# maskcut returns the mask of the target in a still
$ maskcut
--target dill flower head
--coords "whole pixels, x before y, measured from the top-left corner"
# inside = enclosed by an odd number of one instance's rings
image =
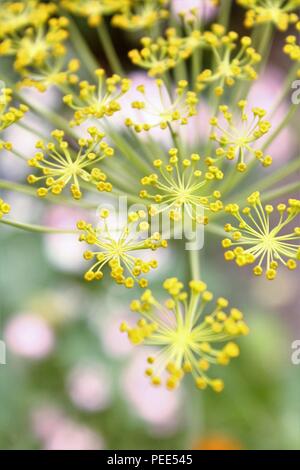
[[[122,6],[127,6],[128,0],[65,0],[60,0],[61,7],[65,9],[75,15],[87,18],[90,27],[96,27],[101,23],[103,15],[104,16],[110,15],[120,10]]]
[[[228,365],[231,359],[239,356],[239,346],[232,340],[242,335],[247,335],[249,330],[243,319],[242,313],[234,307],[227,313],[228,301],[223,298],[218,298],[211,309],[209,305],[214,297],[204,282],[192,280],[189,284],[189,293],[185,292],[183,284],[176,278],[170,278],[165,281],[163,286],[170,296],[163,304],[157,301],[150,290],[146,290],[139,300],[134,300],[131,304],[132,311],[140,314],[141,318],[134,327],[130,328],[124,321],[121,325],[121,331],[126,332],[130,341],[135,345],[143,344],[155,346],[159,349],[156,356],[148,357],[148,367],[146,371],[153,385],[159,385],[164,381],[168,389],[174,389],[186,374],[191,372],[198,388],[203,390],[209,385],[214,391],[219,392],[223,391],[224,384],[222,380],[210,377],[209,370],[212,365]],[[216,344],[225,343],[222,348],[216,348]]]
[[[64,17],[58,18],[51,18],[45,23],[40,24],[37,26],[32,26],[27,28],[21,36],[16,35],[0,44],[0,55],[8,55],[15,56],[14,66],[17,71],[21,73],[29,66],[41,68],[50,57],[59,57],[65,54],[66,50],[63,43],[68,37],[68,32],[66,28],[68,24],[68,19]]]
[[[294,11],[300,8],[300,0],[237,0],[238,4],[248,9],[245,18],[244,25],[249,28],[251,28],[255,25],[271,22],[276,25],[279,30],[286,31],[291,23],[295,23],[298,19],[298,15]]]
[[[28,160],[28,165],[39,170],[42,176],[37,176],[32,174],[28,176],[28,182],[31,184],[38,182],[42,182],[46,185],[41,187],[37,190],[37,196],[44,197],[50,192],[54,195],[59,195],[66,186],[70,185],[70,191],[74,199],[82,198],[81,185],[85,183],[90,183],[96,186],[99,191],[111,191],[112,187],[111,183],[107,182],[107,175],[96,165],[104,159],[113,156],[114,150],[107,143],[103,141],[104,134],[99,132],[95,127],[88,128],[89,138],[80,138],[78,141],[79,150],[75,152],[64,138],[64,132],[60,130],[54,130],[51,134],[55,142],[46,143],[43,141],[38,141],[35,147],[39,150],[32,159]]]
[[[289,199],[288,204],[278,204],[276,210],[278,214],[277,225],[270,216],[275,211],[272,205],[262,205],[259,192],[255,192],[249,196],[247,200],[250,205],[241,210],[237,204],[230,204],[226,206],[225,211],[233,216],[238,222],[237,226],[233,225],[229,223],[225,225],[225,231],[229,233],[231,237],[223,240],[222,244],[225,249],[230,248],[225,253],[225,259],[228,261],[234,260],[239,267],[255,263],[253,273],[257,276],[262,275],[265,269],[267,279],[272,280],[276,277],[278,267],[280,263],[292,270],[296,269],[297,265],[297,260],[300,260],[300,227],[296,227],[289,233],[288,228],[289,224],[300,214],[300,201],[295,199]]]
[[[93,117],[97,119],[100,119],[104,117],[110,117],[121,109],[120,98],[129,90],[131,82],[129,79],[120,77],[119,75],[115,74],[107,78],[104,69],[98,69],[94,72],[98,80],[98,85],[90,84],[87,80],[79,82],[79,96],[74,96],[71,94],[64,96],[64,102],[73,109],[75,110],[74,117],[70,124],[73,126],[79,125],[88,119]]]
[[[11,208],[10,209],[10,205],[4,201],[4,200],[0,198],[0,219],[5,215],[9,213]]]
[[[261,138],[268,133],[271,127],[270,122],[264,119],[266,112],[264,109],[258,107],[252,108],[251,119],[245,111],[247,104],[247,100],[241,100],[238,104],[240,115],[235,119],[228,106],[224,105],[220,106],[219,110],[223,118],[223,123],[218,117],[214,117],[210,120],[210,124],[216,129],[210,136],[210,139],[216,142],[221,146],[216,149],[216,157],[225,157],[229,160],[237,159],[237,170],[242,172],[247,169],[247,157],[251,156],[259,160],[264,167],[269,167],[272,163],[272,159],[269,155],[265,155],[262,151],[254,148],[254,144]],[[233,121],[239,120],[238,125]]]
[[[193,154],[188,158],[181,160],[178,156],[178,151],[175,147],[169,150],[169,160],[168,164],[164,164],[163,160],[157,158],[153,163],[158,172],[143,177],[141,181],[142,185],[151,188],[150,190],[143,189],[140,193],[140,197],[155,202],[150,207],[149,211],[152,216],[167,211],[171,220],[177,221],[181,219],[184,213],[189,215],[190,218],[198,223],[207,223],[208,219],[199,214],[199,206],[209,212],[217,212],[223,209],[223,204],[220,199],[221,193],[211,188],[211,182],[214,180],[218,181],[223,179],[223,172],[218,168],[210,164],[203,173],[199,168],[199,164],[201,157],[197,154]]]
[[[43,3],[38,0],[28,0],[24,1],[14,1],[16,2],[7,1],[1,2],[0,19],[0,39],[7,39],[9,36],[13,36],[21,30],[29,26],[37,26],[46,22],[52,14],[56,12],[57,8],[54,3]]]
[[[23,118],[25,114],[28,110],[27,106],[22,104],[17,108],[9,105],[12,100],[12,89],[8,88],[2,88],[0,91],[0,131],[2,131]],[[5,142],[0,139],[0,151],[2,148],[11,149],[12,147],[11,143]]]
[[[110,214],[107,209],[102,209],[100,213],[100,225],[96,228],[84,221],[79,221],[77,225],[78,229],[84,231],[79,239],[94,247],[84,253],[84,259],[93,261],[93,264],[85,274],[86,281],[101,280],[103,277],[103,269],[106,265],[109,267],[111,276],[117,284],[121,284],[128,288],[132,288],[136,281],[142,289],[147,286],[147,280],[140,276],[147,273],[158,265],[157,260],[145,261],[138,256],[138,250],[150,250],[154,251],[160,247],[167,247],[167,242],[161,239],[159,232],[148,236],[149,224],[146,220],[146,213],[142,211],[133,212],[129,213],[127,222],[121,228],[111,230],[107,221]]]
[[[112,26],[127,30],[133,30],[133,31],[146,28],[151,28],[160,20],[168,18],[169,12],[166,8],[170,0],[140,0],[138,1],[130,1],[121,8],[119,13],[116,13],[113,17],[111,22]]]
[[[23,71],[23,78],[18,84],[19,87],[33,87],[42,92],[46,91],[50,87],[54,85],[60,86],[61,85],[75,85],[78,81],[78,77],[76,73],[79,70],[80,64],[77,59],[71,59],[64,67],[64,64],[60,58],[53,57],[44,64],[43,67],[38,70],[28,68]]]
[[[162,129],[166,129],[169,123],[175,122],[183,125],[188,123],[188,119],[197,114],[197,107],[198,99],[195,92],[187,90],[188,82],[185,80],[180,80],[177,85],[174,98],[171,98],[166,89],[162,80],[158,78],[155,82],[158,88],[160,100],[160,106],[158,106],[151,101],[151,96],[148,95],[144,85],[138,85],[137,90],[141,95],[143,100],[131,102],[132,108],[138,111],[141,111],[141,117],[147,122],[147,114],[151,119],[151,123],[143,122],[135,122],[129,118],[125,120],[125,124],[129,127],[133,126],[133,127],[136,132],[147,131],[154,127],[159,127]]]
[[[205,69],[197,76],[197,89],[201,92],[208,84],[216,82],[215,93],[218,97],[224,93],[224,84],[231,87],[239,80],[254,80],[258,78],[254,66],[261,61],[261,57],[251,45],[252,41],[250,37],[244,36],[240,38],[240,47],[236,52],[239,37],[236,32],[231,31],[226,34],[223,26],[217,24],[212,26],[212,31],[204,32],[204,39],[206,44],[213,52],[215,60],[215,64],[213,69]]]

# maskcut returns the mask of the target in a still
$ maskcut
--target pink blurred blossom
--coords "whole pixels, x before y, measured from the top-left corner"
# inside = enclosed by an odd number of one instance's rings
[[[106,369],[102,365],[90,363],[88,364],[81,364],[76,366],[70,373],[67,379],[67,389],[72,402],[79,408],[91,412],[102,410],[108,407],[111,401],[111,382],[110,377]]]
[[[247,98],[248,102],[250,108],[259,106],[265,109],[268,113],[266,118],[270,120],[272,127],[270,132],[273,132],[282,121],[288,112],[289,108],[289,104],[285,101],[276,111],[273,118],[268,114],[271,112],[278,96],[280,95],[285,78],[283,74],[279,69],[270,65],[253,85]],[[268,148],[266,152],[273,157],[274,164],[278,163],[281,164],[283,160],[287,160],[292,157],[297,149],[297,145],[298,141],[291,127],[286,127],[277,137]],[[269,132],[265,137],[260,140],[260,145],[269,138],[270,134]]]
[[[55,340],[53,332],[49,325],[40,317],[34,313],[21,313],[9,319],[5,327],[4,336],[8,348],[15,354],[27,358],[37,360],[44,358],[51,353],[54,347]]]
[[[112,311],[106,316],[102,316],[99,332],[101,339],[101,343],[106,353],[112,357],[116,358],[120,358],[125,357],[133,350],[133,347],[129,341],[126,335],[120,331],[120,325],[122,321],[126,321],[130,318],[128,312],[125,312],[121,309],[124,307],[120,306],[119,310]]]
[[[150,384],[149,378],[145,374],[145,370],[147,366],[147,358],[151,352],[148,348],[147,350],[137,350],[130,362],[122,377],[121,385],[124,391],[125,397],[138,415],[148,422],[153,432],[157,432],[163,434],[170,434],[175,432],[179,424],[181,400],[181,391],[178,389],[174,391],[170,391],[163,387],[155,387]]]
[[[32,414],[32,428],[37,437],[41,440],[43,449],[48,450],[102,450],[105,446],[103,437],[86,426],[76,422],[64,414],[59,408],[52,406],[43,406],[45,407],[37,408]]]

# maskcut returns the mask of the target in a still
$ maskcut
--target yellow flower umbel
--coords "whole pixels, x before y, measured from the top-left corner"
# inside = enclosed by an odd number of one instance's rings
[[[56,141],[47,143],[40,141],[37,142],[36,147],[39,151],[32,159],[28,160],[28,165],[38,169],[42,174],[42,176],[37,176],[32,174],[28,176],[28,182],[31,184],[42,181],[45,183],[45,187],[40,187],[37,191],[37,196],[44,197],[50,192],[55,195],[59,195],[66,186],[70,185],[70,191],[74,199],[79,199],[83,196],[80,187],[81,182],[93,184],[100,191],[112,191],[112,185],[107,181],[107,176],[102,170],[98,168],[97,164],[107,157],[113,156],[114,150],[107,143],[103,141],[104,134],[92,127],[88,129],[90,137],[86,139],[82,138],[78,140],[79,151],[75,152],[64,138],[64,132],[60,130],[53,131],[51,135]]]
[[[300,0],[237,0],[238,4],[248,9],[245,18],[244,25],[249,28],[251,28],[256,25],[267,23],[274,23],[280,31],[286,31],[291,23],[295,23],[298,19],[298,15],[294,12],[300,7]]]
[[[198,102],[198,99],[195,92],[189,91],[187,89],[188,83],[185,79],[178,82],[174,99],[169,96],[162,80],[157,78],[156,82],[159,92],[160,102],[158,106],[151,101],[151,96],[147,96],[147,91],[143,85],[138,85],[137,90],[142,94],[143,100],[139,101],[135,101],[131,103],[132,108],[141,111],[143,120],[147,121],[147,114],[151,119],[151,123],[144,122],[142,123],[133,122],[130,118],[126,119],[125,124],[129,127],[133,126],[133,127],[136,132],[147,131],[154,127],[159,127],[162,129],[166,129],[169,123],[178,123],[182,125],[187,124],[189,118],[196,115],[197,111],[196,107]]]
[[[74,116],[71,125],[74,126],[79,125],[90,118],[100,119],[104,117],[109,117],[121,109],[119,99],[129,90],[131,82],[129,79],[123,78],[116,74],[115,74],[110,77],[106,77],[104,69],[97,69],[95,72],[99,84],[95,85],[91,84],[87,81],[81,81],[79,84],[80,91],[78,97],[69,94],[64,97],[64,102],[73,109],[75,110]]]
[[[127,4],[129,0],[60,0],[61,7],[73,14],[82,17],[87,18],[90,27],[97,27],[101,22],[103,16],[111,15],[121,9],[121,7]]]
[[[54,85],[58,86],[69,85],[75,85],[78,81],[78,77],[76,73],[81,65],[77,59],[71,59],[65,67],[61,58],[51,58],[51,60],[47,60],[43,67],[38,70],[32,69],[33,70],[27,68],[23,73],[24,78],[18,83],[19,87],[33,87],[42,92],[46,91],[50,87]]]
[[[224,84],[231,87],[239,80],[253,80],[257,79],[257,74],[253,66],[260,62],[261,57],[251,45],[251,38],[246,36],[240,38],[240,48],[236,53],[237,43],[239,37],[237,33],[233,31],[224,34],[224,28],[220,25],[214,25],[211,32],[205,32],[204,37],[206,45],[212,50],[214,56],[215,62],[213,69],[205,69],[197,76],[197,88],[200,92],[208,85],[212,83],[216,83],[215,92],[216,96],[221,96],[224,91]]]
[[[233,114],[229,110],[228,106],[224,105],[219,107],[219,111],[223,115],[225,126],[218,117],[211,118],[210,124],[215,127],[215,131],[211,134],[210,139],[218,143],[220,146],[216,151],[217,158],[225,157],[229,160],[237,160],[237,170],[242,172],[247,169],[247,157],[251,156],[259,160],[264,167],[269,167],[272,163],[272,159],[269,155],[265,155],[262,151],[254,148],[254,144],[270,130],[271,126],[270,122],[264,119],[267,111],[257,107],[252,109],[252,115],[250,120],[245,110],[248,101],[242,100],[238,104],[240,115],[235,119],[239,121],[239,125],[235,123]]]
[[[213,298],[213,294],[207,290],[205,282],[192,280],[189,284],[190,293],[183,291],[183,285],[176,277],[165,280],[163,286],[171,296],[162,304],[157,301],[150,290],[146,290],[139,300],[134,300],[131,304],[132,311],[139,313],[142,317],[132,329],[125,322],[121,324],[121,331],[126,332],[130,341],[135,345],[143,344],[160,348],[155,356],[148,357],[148,367],[146,371],[153,385],[159,385],[163,383],[170,389],[176,388],[186,373],[191,373],[198,388],[203,390],[209,385],[215,392],[221,392],[224,387],[223,380],[209,377],[210,367],[214,365],[228,365],[231,359],[239,356],[239,346],[232,340],[242,335],[247,335],[249,330],[243,319],[242,313],[234,307],[227,313],[228,301],[223,298],[218,298],[212,308],[207,307]],[[219,347],[221,343],[225,343],[223,347]]]
[[[4,200],[0,198],[0,219],[2,219],[2,217],[10,212],[10,205],[4,201]]]
[[[25,113],[28,111],[28,107],[22,104],[17,108],[9,105],[12,100],[12,89],[8,88],[2,88],[0,91],[0,132],[4,130],[24,117]],[[0,150],[4,148],[8,150],[12,149],[12,144],[8,142],[5,142],[0,139]]]
[[[103,277],[103,269],[106,265],[110,268],[111,276],[117,284],[121,284],[128,288],[132,288],[137,281],[141,288],[147,287],[147,280],[141,277],[144,274],[148,273],[151,269],[156,268],[158,264],[156,260],[144,261],[138,256],[138,250],[150,250],[154,251],[160,247],[167,247],[167,242],[161,239],[159,232],[148,237],[149,224],[145,219],[147,214],[143,211],[129,213],[127,222],[120,228],[110,229],[109,224],[106,219],[110,216],[108,209],[102,209],[100,214],[101,224],[96,228],[84,221],[78,221],[77,228],[85,233],[80,236],[79,240],[95,247],[95,252],[91,249],[84,253],[84,259],[94,261],[94,263],[85,274],[86,281],[101,280]]]
[[[68,37],[68,32],[66,28],[68,24],[68,19],[64,17],[59,18],[50,18],[48,22],[32,26],[26,29],[22,35],[18,36],[14,36],[10,39],[5,40],[0,46],[0,55],[10,55],[15,56],[15,60],[14,65],[16,70],[21,73],[25,73],[27,67],[33,67],[37,69],[41,69],[47,60],[52,57],[61,57],[67,52],[63,43]]]
[[[57,8],[54,3],[43,3],[38,0],[27,0],[25,1],[17,1],[1,2],[0,17],[0,39],[7,39],[16,35],[21,30],[30,26],[37,26],[46,22],[52,14],[56,12]]]
[[[229,261],[234,260],[238,266],[243,266],[255,263],[253,271],[256,276],[262,275],[265,269],[267,279],[272,280],[276,277],[278,266],[281,263],[291,270],[297,269],[297,260],[300,260],[300,227],[295,227],[290,234],[287,230],[288,225],[300,214],[300,201],[295,199],[289,199],[288,204],[277,204],[277,211],[279,215],[279,219],[276,226],[270,216],[275,208],[271,205],[262,206],[259,192],[256,192],[247,198],[250,207],[245,207],[241,212],[238,204],[230,204],[224,209],[238,220],[238,225],[234,226],[229,223],[225,225],[225,231],[231,235],[231,238],[224,239],[222,243],[223,247],[230,250],[225,252],[225,259]]]
[[[111,22],[113,26],[126,30],[135,31],[141,29],[151,28],[160,20],[168,18],[169,12],[166,7],[168,4],[169,0],[142,0],[134,1],[130,0],[122,7],[120,12],[114,15]]]
[[[192,154],[189,159],[186,158],[181,161],[178,156],[178,150],[174,148],[169,151],[169,163],[165,165],[161,159],[157,159],[153,163],[159,174],[155,173],[149,175],[142,178],[141,182],[143,186],[149,186],[151,191],[143,189],[140,193],[140,197],[154,202],[155,204],[150,206],[149,213],[153,216],[166,211],[169,215],[170,219],[176,222],[182,218],[184,213],[198,223],[207,223],[208,219],[199,213],[201,208],[209,212],[217,212],[223,209],[220,192],[211,188],[211,182],[214,180],[219,181],[223,179],[223,174],[221,170],[214,166],[207,166],[205,173],[199,169],[200,156],[197,154]]]

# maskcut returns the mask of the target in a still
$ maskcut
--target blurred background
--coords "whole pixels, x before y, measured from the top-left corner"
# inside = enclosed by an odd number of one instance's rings
[[[6,343],[6,364],[0,365],[0,449],[300,449],[300,366],[291,364],[292,342],[300,338],[299,272],[281,271],[274,282],[253,278],[250,272],[225,264],[219,238],[207,233],[202,254],[202,276],[216,295],[228,297],[232,305],[242,309],[252,333],[241,340],[241,356],[226,368],[219,368],[218,372],[225,382],[225,391],[220,395],[210,391],[200,392],[189,379],[175,393],[151,387],[144,375],[145,359],[150,352],[145,347],[133,348],[119,331],[120,322],[130,318],[129,303],[139,293],[119,288],[106,279],[100,283],[88,285],[81,279],[87,263],[82,259],[82,247],[74,235],[45,235],[31,234],[0,226],[0,339]],[[17,192],[11,192],[4,197],[12,206],[11,219],[71,229],[82,216],[82,209],[54,205]],[[262,79],[252,87],[250,101],[268,109],[279,92],[288,66],[281,52],[284,35],[279,35]],[[162,280],[171,275],[187,280],[185,253],[175,243],[162,253],[157,252],[160,268],[151,275],[151,288],[160,293]],[[295,122],[276,139],[271,153],[277,166],[297,156],[299,144]],[[0,160],[0,178],[23,183],[28,169],[17,158],[2,152]],[[30,157],[34,150],[35,136],[14,125],[5,136]],[[124,57],[138,38],[115,30],[114,39]],[[208,130],[196,119],[185,137],[193,147],[200,127],[205,139]],[[44,106],[60,109],[60,95],[53,90],[42,95]],[[241,11],[235,7],[232,19],[237,29],[242,29]],[[36,120],[33,124],[47,133],[52,128]],[[168,145],[164,135],[156,135],[163,147]],[[28,92],[28,98],[41,99],[37,93]],[[285,115],[284,103],[277,119]],[[101,53],[97,52],[101,63],[105,65]],[[8,64],[1,60],[0,69]],[[79,22],[84,32],[85,24]]]

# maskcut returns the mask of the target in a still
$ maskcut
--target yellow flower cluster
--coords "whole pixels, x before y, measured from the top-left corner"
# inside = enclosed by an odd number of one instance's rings
[[[228,261],[234,260],[238,266],[244,266],[250,264],[257,263],[252,271],[257,277],[263,274],[265,264],[266,275],[267,279],[272,280],[276,277],[278,267],[280,262],[291,270],[297,269],[297,260],[300,260],[300,227],[295,227],[290,234],[286,230],[288,226],[300,213],[300,201],[295,199],[289,199],[288,204],[277,204],[277,211],[279,215],[279,219],[276,226],[270,216],[274,210],[273,206],[269,204],[263,207],[258,191],[249,196],[247,200],[249,205],[241,211],[237,204],[230,204],[226,206],[225,211],[233,216],[239,222],[237,227],[229,223],[225,225],[225,231],[230,233],[231,237],[223,240],[222,244],[224,248],[231,248],[225,254],[225,259]]]
[[[216,83],[215,92],[216,96],[221,96],[224,92],[224,85],[232,87],[237,80],[257,80],[257,75],[254,66],[261,61],[261,57],[252,46],[252,41],[250,37],[246,36],[240,37],[240,49],[236,51],[239,38],[238,33],[231,31],[224,35],[224,28],[216,24],[212,31],[204,33],[204,37],[206,45],[211,48],[215,59],[215,64],[212,70],[208,68],[200,73],[197,78],[197,88],[200,92],[208,85],[212,83]]]
[[[271,22],[276,25],[279,30],[286,31],[290,24],[297,22],[298,16],[295,11],[300,8],[300,0],[237,0],[237,3],[247,9],[244,23],[246,27],[251,28],[255,25],[258,25]]]
[[[220,146],[216,151],[217,158],[225,156],[229,160],[237,159],[237,171],[244,172],[247,168],[246,159],[248,155],[254,156],[265,167],[272,165],[272,158],[268,155],[264,155],[263,151],[254,148],[253,144],[270,131],[271,125],[269,121],[262,119],[266,116],[266,111],[257,107],[252,109],[252,115],[250,121],[245,109],[247,105],[247,100],[241,100],[238,104],[240,115],[238,118],[239,126],[234,123],[234,116],[229,110],[228,106],[224,105],[220,106],[219,110],[223,117],[227,125],[226,129],[218,117],[214,117],[209,121],[216,130],[211,134],[210,139],[220,144]]]
[[[111,22],[112,26],[126,30],[133,30],[133,31],[141,29],[151,28],[160,20],[168,18],[169,14],[167,7],[169,0],[140,0],[136,1],[130,0],[119,10],[122,10],[114,15]]]
[[[0,19],[0,40],[14,37],[22,30],[29,27],[34,27],[36,28],[43,24],[58,10],[54,3],[44,3],[37,0],[27,0],[25,1],[7,1],[1,2]],[[1,49],[1,42],[0,47]]]
[[[157,301],[150,290],[146,290],[139,300],[134,300],[131,304],[132,311],[140,314],[141,318],[132,329],[125,322],[121,324],[121,331],[126,332],[130,341],[135,345],[143,344],[159,348],[157,355],[149,357],[146,372],[153,385],[159,385],[164,382],[167,388],[172,390],[179,385],[185,374],[191,373],[198,388],[203,389],[210,387],[216,392],[221,392],[224,387],[223,380],[209,377],[208,372],[212,366],[219,365],[226,366],[231,360],[239,355],[239,347],[233,340],[240,336],[248,335],[249,329],[243,319],[243,315],[237,308],[231,308],[229,312],[227,310],[229,303],[225,298],[218,298],[211,310],[207,307],[213,299],[213,295],[207,288],[205,282],[193,280],[189,282],[189,293],[183,290],[184,286],[176,277],[165,280],[163,286],[170,296],[163,304]],[[220,349],[215,346],[225,343]]]
[[[192,52],[203,43],[202,39],[202,35],[199,30],[193,31],[189,36],[185,37],[178,36],[177,32],[175,28],[168,28],[165,33],[165,37],[160,36],[155,41],[149,37],[143,37],[141,40],[142,50],[135,49],[131,50],[128,55],[133,63],[147,70],[149,75],[154,77],[160,75],[176,66],[181,61],[186,59],[191,56]]]
[[[0,219],[2,219],[2,217],[10,212],[10,205],[4,201],[4,200],[0,198]]]
[[[94,263],[85,274],[86,281],[101,280],[103,277],[103,268],[106,264],[110,268],[111,276],[117,284],[121,284],[128,288],[132,288],[137,280],[139,286],[143,288],[147,286],[147,280],[140,276],[147,273],[158,265],[157,260],[145,261],[138,255],[139,251],[150,250],[154,251],[161,247],[167,247],[167,242],[161,239],[160,234],[156,232],[149,236],[149,223],[145,220],[147,215],[144,211],[131,212],[128,216],[128,221],[121,227],[117,226],[111,229],[106,219],[110,216],[108,209],[102,209],[100,213],[101,224],[96,228],[84,221],[78,221],[77,228],[85,233],[80,236],[79,240],[96,247],[95,251],[89,250],[84,253],[85,260],[93,260]]]
[[[79,70],[80,64],[77,59],[71,59],[64,67],[63,61],[53,58],[46,62],[41,70],[24,70],[22,79],[19,83],[19,87],[33,87],[42,92],[46,91],[50,87],[54,85],[60,86],[67,85],[75,85],[78,81],[78,77],[76,73]]]
[[[90,84],[87,80],[79,82],[79,96],[74,96],[71,94],[65,95],[63,101],[75,111],[71,126],[76,126],[86,121],[87,119],[92,118],[100,119],[104,117],[109,117],[121,109],[120,98],[129,90],[131,83],[130,79],[122,78],[116,74],[115,74],[110,77],[106,77],[104,69],[98,69],[94,72],[98,80],[98,84],[96,85]]]
[[[159,127],[162,129],[166,129],[169,123],[175,122],[184,125],[188,123],[188,119],[197,114],[197,109],[198,99],[195,92],[187,90],[188,83],[185,79],[178,82],[174,98],[169,95],[163,82],[160,78],[155,81],[159,91],[160,103],[153,103],[152,97],[148,95],[144,85],[140,85],[137,87],[137,91],[142,94],[143,100],[131,102],[132,108],[141,112],[141,117],[145,122],[135,122],[128,117],[125,121],[126,126],[131,127],[132,125],[136,132],[147,131],[154,127]],[[147,116],[151,117],[151,123],[147,122]]]
[[[219,181],[223,179],[223,172],[217,167],[210,165],[204,172],[199,169],[199,164],[201,157],[197,154],[193,154],[188,158],[181,160],[178,155],[178,149],[172,148],[169,152],[169,160],[168,164],[164,164],[163,160],[157,159],[153,162],[154,166],[160,173],[153,173],[142,178],[141,182],[143,186],[150,186],[151,192],[144,189],[140,192],[140,197],[155,202],[155,204],[151,204],[149,211],[151,216],[166,212],[173,221],[177,221],[182,219],[184,213],[188,214],[195,222],[205,224],[208,222],[207,216],[203,216],[202,210],[215,213],[223,210],[223,205],[220,192],[211,188],[211,184],[213,180]]]
[[[27,106],[22,104],[17,108],[9,105],[12,100],[12,89],[8,88],[2,88],[0,91],[0,132],[17,122],[24,117],[25,113],[29,110]],[[12,148],[12,144],[9,142],[5,142],[0,139],[0,150],[4,148],[8,150]]]
[[[298,32],[298,43],[297,40],[297,36],[295,35],[290,35],[286,37],[286,43],[283,49],[284,53],[289,56],[290,59],[296,62],[300,63],[300,45],[299,41],[300,27],[300,21],[296,24],[296,28]],[[297,72],[298,77],[300,77],[300,67]]]
[[[130,0],[60,0],[61,7],[73,14],[82,17],[87,18],[90,27],[97,27],[101,22],[103,16],[107,16],[111,15],[116,12],[121,10],[122,7],[127,7]]]
[[[21,73],[26,73],[27,68],[30,67],[41,69],[49,58],[55,57],[55,58],[63,56],[67,52],[63,43],[68,37],[68,32],[66,28],[68,24],[68,20],[64,17],[52,18],[45,22],[39,22],[25,29],[21,34],[13,35],[4,39],[0,44],[0,55],[9,55],[15,57],[14,65],[16,70]]]
[[[60,130],[53,131],[51,135],[56,141],[47,143],[41,141],[37,141],[36,148],[40,150],[35,154],[34,158],[28,160],[28,165],[39,170],[43,176],[37,176],[33,174],[28,176],[28,182],[31,184],[41,181],[45,181],[45,186],[38,189],[36,194],[40,197],[45,197],[50,192],[54,195],[59,195],[67,185],[70,185],[70,190],[74,199],[80,199],[82,196],[80,185],[86,183],[93,183],[99,191],[111,191],[112,187],[111,183],[107,182],[107,177],[105,173],[95,165],[104,159],[113,156],[114,151],[107,143],[103,141],[104,134],[99,132],[95,127],[88,128],[89,138],[80,138],[78,141],[79,150],[75,151],[71,148],[68,142],[64,139],[64,132]]]

